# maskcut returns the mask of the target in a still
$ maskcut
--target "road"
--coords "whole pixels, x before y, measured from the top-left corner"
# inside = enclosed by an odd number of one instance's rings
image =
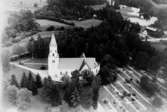
[[[19,64],[19,62],[10,62],[11,65],[21,68],[25,70],[30,71],[34,74],[41,74],[39,75],[43,78],[48,76],[48,71],[46,70],[39,70],[31,68],[28,67],[23,65]]]

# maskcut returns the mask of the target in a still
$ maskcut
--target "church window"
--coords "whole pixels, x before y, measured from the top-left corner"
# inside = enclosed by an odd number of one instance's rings
[[[55,56],[54,53],[51,55]]]

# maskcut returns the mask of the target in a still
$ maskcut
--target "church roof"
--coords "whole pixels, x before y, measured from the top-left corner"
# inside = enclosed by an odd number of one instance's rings
[[[96,67],[97,65],[96,60],[95,62],[95,58],[86,58],[84,62],[84,58],[59,58],[59,63],[58,68],[61,69],[68,69],[77,70],[75,69],[79,70],[83,68],[80,67],[83,67],[83,63],[87,64],[91,69]]]
[[[57,47],[57,43],[55,37],[54,33],[53,35],[52,33],[50,44],[50,46],[54,46]]]

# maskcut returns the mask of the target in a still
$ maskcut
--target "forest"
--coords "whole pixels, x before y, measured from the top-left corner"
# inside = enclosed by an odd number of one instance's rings
[[[37,18],[41,18],[56,19],[54,18],[64,19],[77,20],[78,18],[82,18],[87,19],[92,17],[93,16],[93,12],[94,12],[92,8],[86,6],[93,5],[101,4],[105,2],[105,0],[69,0],[71,1],[67,0],[47,0],[47,5],[44,7],[40,9],[35,12],[35,17]]]

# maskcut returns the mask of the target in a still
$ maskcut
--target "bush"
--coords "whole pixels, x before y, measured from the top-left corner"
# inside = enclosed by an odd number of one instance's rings
[[[55,29],[56,28],[52,25],[50,26],[45,30],[48,31],[54,31]]]
[[[156,96],[155,96],[152,102],[152,105],[158,108],[160,108],[163,104],[162,99],[160,97]]]
[[[18,89],[16,86],[12,85],[13,86],[9,85],[6,90],[8,100],[12,105],[16,105],[17,98],[18,96],[17,97]]]
[[[140,81],[140,85],[142,89],[146,92],[149,97],[150,97],[154,96],[156,92],[158,92],[159,89],[158,88],[157,84],[151,80],[146,76],[142,76],[144,77],[141,77]]]
[[[24,111],[28,110],[28,109],[30,106],[32,94],[32,92],[25,88],[23,88],[19,90],[17,96],[18,100],[17,98],[17,106],[20,111]]]

